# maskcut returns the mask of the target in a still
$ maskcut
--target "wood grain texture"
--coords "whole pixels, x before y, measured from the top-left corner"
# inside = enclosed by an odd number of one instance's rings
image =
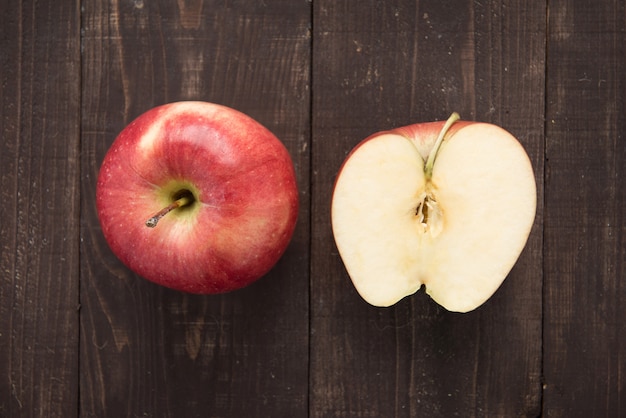
[[[348,2],[314,1],[313,100],[313,178],[311,306],[311,417],[363,417],[538,416],[541,404],[542,216],[541,206],[527,248],[507,280],[490,301],[472,313],[464,315],[446,312],[420,292],[385,310],[368,306],[354,291],[333,243],[329,220],[329,205],[335,176],[346,154],[362,139],[375,132],[412,123],[444,119],[454,110],[466,118],[498,123],[516,135],[531,154],[542,202],[545,29],[545,3],[436,1]]]
[[[235,417],[306,416],[308,379],[308,335],[309,127],[310,3],[283,0],[257,2],[235,1],[165,1],[153,2],[140,1],[84,2],[83,141],[82,229],[81,318],[81,416]],[[94,203],[95,182],[100,162],[117,133],[136,116],[155,105],[178,100],[203,100],[228,105],[250,115],[273,131],[286,145],[294,159],[301,193],[301,210],[298,227],[290,248],[272,272],[251,287],[226,295],[208,297],[187,295],[157,287],[133,275],[115,259],[101,236]]]
[[[626,240],[626,189],[623,184],[626,171],[626,107],[626,7],[623,1],[582,2],[566,1],[550,1],[547,108],[545,259],[545,326],[544,355],[545,386],[544,415],[551,417],[616,417],[626,415],[626,326],[624,322],[626,315],[626,284]]]
[[[3,16],[0,29],[0,128],[2,141],[0,153],[0,249],[0,417],[72,417],[77,415],[78,383],[78,256],[79,210],[78,177],[80,86],[74,82],[80,77],[78,4],[74,2],[3,2],[0,8]]]
[[[622,184],[626,168],[626,6],[622,0],[479,1],[397,0],[338,1],[334,0],[129,0],[57,2],[51,0],[0,2],[0,417],[440,417],[617,417],[626,415],[625,368],[626,187]],[[445,312],[420,291],[389,309],[369,307],[353,289],[334,245],[329,215],[332,186],[341,162],[356,143],[376,131],[418,122],[445,119],[454,110],[465,118],[500,124],[519,138],[531,157],[537,179],[539,208],[530,240],[515,268],[495,295],[476,311],[464,315]],[[231,106],[257,119],[284,141],[295,162],[302,205],[296,235],[285,256],[269,275],[247,289],[215,297],[185,295],[150,284],[121,265],[104,242],[95,211],[95,184],[100,163],[114,138],[132,119],[153,106],[182,99],[206,100]]]

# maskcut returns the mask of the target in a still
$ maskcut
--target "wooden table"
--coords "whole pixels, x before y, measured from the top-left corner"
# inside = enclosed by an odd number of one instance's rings
[[[626,186],[626,7],[623,0],[477,1],[217,0],[1,1],[0,127],[2,132],[0,205],[0,417],[538,417],[626,417]],[[506,281],[488,303],[468,314],[449,313],[432,302],[422,291],[385,310],[367,305],[354,291],[335,248],[329,224],[329,205],[334,177],[348,150],[370,133],[415,122],[445,119],[454,110],[465,118],[497,123],[517,135],[531,157],[538,183],[538,213],[527,247]],[[272,272],[248,289],[220,296],[192,296],[161,288],[135,276],[114,257],[103,239],[94,205],[95,182],[103,156],[119,131],[137,115],[156,105],[183,99],[207,100],[236,108],[259,120],[284,141],[295,161],[302,205],[296,233],[286,254]]]

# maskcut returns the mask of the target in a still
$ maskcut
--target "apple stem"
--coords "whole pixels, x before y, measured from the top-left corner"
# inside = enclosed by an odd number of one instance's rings
[[[447,120],[439,134],[439,135],[430,153],[427,161],[425,167],[425,173],[427,178],[431,178],[433,170],[434,164],[437,154],[446,134],[453,124],[459,120],[460,120],[460,116],[457,112],[453,112]]]
[[[173,210],[182,207],[191,203],[192,199],[190,196],[184,195],[170,204],[166,207],[162,209],[153,216],[146,221],[145,224],[147,227],[152,228],[156,227],[160,219]]]

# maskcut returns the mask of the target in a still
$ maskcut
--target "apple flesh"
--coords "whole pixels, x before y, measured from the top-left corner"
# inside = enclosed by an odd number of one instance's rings
[[[186,292],[208,294],[227,292],[246,286],[266,274],[285,252],[294,231],[298,208],[298,194],[293,164],[287,149],[270,131],[251,118],[231,108],[204,102],[175,102],[152,109],[137,118],[120,133],[105,156],[99,173],[96,194],[97,211],[105,239],[116,256],[133,271],[144,278],[164,286]]]
[[[448,121],[417,124],[375,134],[365,139],[348,155],[337,177],[333,193],[331,209],[332,228],[336,244],[347,271],[357,291],[369,303],[376,306],[390,306],[424,286],[431,298],[449,311],[468,312],[483,304],[499,287],[516,262],[527,241],[535,217],[536,205],[536,187],[531,163],[523,147],[510,133],[493,124],[459,121],[456,113]]]

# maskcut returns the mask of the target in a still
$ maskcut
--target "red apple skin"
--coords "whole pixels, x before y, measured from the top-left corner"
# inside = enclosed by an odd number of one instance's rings
[[[360,141],[347,155],[338,171],[336,178],[338,178],[345,165],[349,160],[351,155],[355,153],[360,147],[369,141],[385,134],[395,134],[400,135],[408,139],[418,146],[428,144],[430,149],[434,144],[446,121],[436,121],[434,122],[428,122],[418,123],[375,133]],[[454,123],[447,132],[446,137],[449,138],[461,129],[472,124],[482,122],[466,121],[461,120]],[[421,154],[425,162],[429,154]]]
[[[435,122],[418,123],[394,129],[389,132],[399,134],[413,140],[423,142],[430,139],[434,142],[438,136],[446,122],[447,121],[439,121]],[[451,137],[454,133],[467,126],[479,122],[465,121],[456,121],[446,133],[446,137]],[[371,135],[373,136],[379,136],[380,134]]]
[[[247,286],[267,273],[284,253],[294,232],[298,209],[298,193],[293,164],[287,149],[270,131],[251,118],[231,108],[204,102],[176,102],[153,108],[137,118],[120,133],[104,158],[97,181],[96,204],[103,234],[114,254],[133,271],[148,280],[170,288],[190,293],[211,294],[227,292]],[[180,189],[192,190],[195,200],[191,205],[174,210],[163,217],[155,228],[145,226],[146,220],[173,201],[172,195]]]

